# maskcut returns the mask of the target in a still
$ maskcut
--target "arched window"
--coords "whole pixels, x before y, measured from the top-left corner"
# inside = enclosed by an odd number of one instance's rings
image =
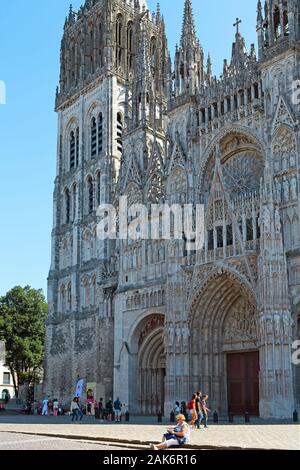
[[[94,276],[92,280],[92,286],[91,301],[92,305],[96,305],[96,297],[97,293],[96,286],[96,276]]]
[[[285,36],[289,35],[289,26],[288,13],[286,9],[283,13],[283,24],[284,34]]]
[[[100,171],[98,171],[96,177],[97,185],[96,196],[97,206],[99,206],[101,202],[101,176]]]
[[[98,29],[98,46],[99,62],[99,66],[102,67],[103,61],[103,36],[102,25],[100,21]]]
[[[156,66],[156,39],[153,37],[152,37],[150,45],[150,56],[151,66],[154,70]]]
[[[276,41],[281,35],[281,30],[280,15],[280,11],[278,6],[275,6],[273,14],[274,35]]]
[[[69,283],[67,289],[67,310],[70,311],[71,309],[71,283]]]
[[[98,118],[98,152],[99,154],[102,152],[103,148],[103,117],[102,113],[99,113]]]
[[[88,202],[88,213],[90,214],[93,212],[94,204],[93,200],[94,198],[93,182],[91,176],[87,181]]]
[[[61,288],[61,310],[63,314],[66,310],[66,293],[64,284]]]
[[[133,63],[133,27],[132,22],[129,22],[127,28],[127,64],[129,72],[131,69],[132,71]]]
[[[79,128],[77,128],[76,131],[76,138],[75,155],[76,163],[76,167],[78,167],[79,163]]]
[[[77,187],[75,183],[72,188],[72,197],[73,205],[72,204],[73,211],[73,215],[72,213],[73,220],[76,220],[77,206]]]
[[[120,66],[122,61],[122,16],[120,15],[118,15],[116,23],[116,66]]]
[[[75,166],[75,159],[76,147],[76,143],[75,134],[73,130],[70,134],[70,169],[73,169]]]
[[[91,123],[91,156],[93,159],[96,155],[97,151],[97,126],[95,117],[93,117]]]
[[[68,224],[70,221],[70,214],[71,214],[70,210],[71,208],[70,193],[68,189],[66,189],[65,192],[65,222]]]
[[[123,147],[122,141],[123,125],[123,118],[121,113],[118,113],[117,116],[117,149],[122,155]]]
[[[94,68],[94,32],[95,31],[91,30],[90,35],[90,70],[93,74]]]
[[[75,131],[71,131],[70,136],[70,168],[71,170],[78,166],[79,164],[79,127],[77,127]]]

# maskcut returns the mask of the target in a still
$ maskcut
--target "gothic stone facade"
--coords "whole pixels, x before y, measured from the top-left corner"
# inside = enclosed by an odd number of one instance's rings
[[[49,278],[47,334],[44,392],[69,402],[78,377],[86,379],[99,399],[120,396],[132,413],[153,414],[159,409],[169,411],[175,399],[188,399],[197,388],[209,394],[211,407],[222,414],[248,411],[263,417],[289,417],[300,401],[299,371],[292,364],[292,343],[299,333],[300,315],[300,267],[299,126],[300,110],[293,94],[293,84],[300,74],[300,0],[268,0],[257,7],[258,54],[253,44],[248,53],[237,20],[231,60],[225,61],[222,77],[213,77],[210,57],[206,58],[195,31],[191,1],[185,0],[182,34],[173,63],[170,58],[163,19],[159,9],[151,15],[144,0],[87,0],[76,14],[71,8],[65,24],[61,48],[61,75],[56,100],[58,119],[57,172],[54,195],[54,225],[52,235],[52,260]],[[175,241],[101,241],[96,237],[97,217],[96,210],[99,204],[115,204],[120,195],[126,195],[130,203],[205,204],[205,247],[196,253],[187,250],[185,238]]]

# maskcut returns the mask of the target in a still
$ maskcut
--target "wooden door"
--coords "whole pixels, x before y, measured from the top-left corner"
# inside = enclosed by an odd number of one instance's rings
[[[256,352],[242,353],[232,354],[228,354],[227,359],[228,400],[228,407],[229,413],[236,415],[244,415],[247,411],[250,415],[259,416],[259,351]]]

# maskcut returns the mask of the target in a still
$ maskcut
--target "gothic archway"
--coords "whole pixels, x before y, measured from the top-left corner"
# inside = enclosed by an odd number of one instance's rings
[[[243,408],[253,414],[258,414],[259,400],[259,393],[258,372],[259,368],[258,343],[258,321],[255,297],[248,287],[244,284],[231,272],[223,271],[212,276],[198,294],[197,299],[193,306],[191,321],[191,349],[192,357],[190,374],[192,390],[196,390],[200,386],[204,392],[209,394],[211,407],[217,410],[222,414],[227,414],[231,406],[235,407],[236,412]],[[233,354],[237,360],[233,362],[235,368],[242,367],[243,371],[231,372],[230,365]],[[247,383],[247,367],[253,368],[251,382]],[[248,359],[256,361],[255,366],[248,365]],[[255,359],[251,359],[250,354],[255,354]],[[239,402],[239,406],[235,406]]]
[[[165,378],[166,364],[164,342],[164,325],[165,319],[163,314],[152,314],[143,319],[136,328],[131,339],[131,351],[129,367],[129,392],[130,408],[135,413],[145,415],[156,415],[160,409],[164,413],[165,390]]]

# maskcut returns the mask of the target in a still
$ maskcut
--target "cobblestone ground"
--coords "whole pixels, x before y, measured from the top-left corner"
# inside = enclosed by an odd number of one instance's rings
[[[70,423],[70,418],[65,416],[56,418],[50,417],[16,416],[9,416],[1,415],[0,420],[0,432],[26,433],[31,434],[64,437],[72,436],[76,438],[104,440],[116,443],[126,443],[137,444],[139,448],[145,446],[150,442],[156,442],[161,440],[161,436],[165,432],[167,424],[154,424],[154,419],[138,420],[136,424],[127,424],[102,423],[91,418],[85,418],[82,424]],[[191,445],[199,447],[216,447],[225,448],[229,447],[251,449],[277,449],[300,450],[300,426],[296,424],[254,422],[248,425],[242,424],[225,424],[211,425],[208,429],[192,430],[191,437]]]

